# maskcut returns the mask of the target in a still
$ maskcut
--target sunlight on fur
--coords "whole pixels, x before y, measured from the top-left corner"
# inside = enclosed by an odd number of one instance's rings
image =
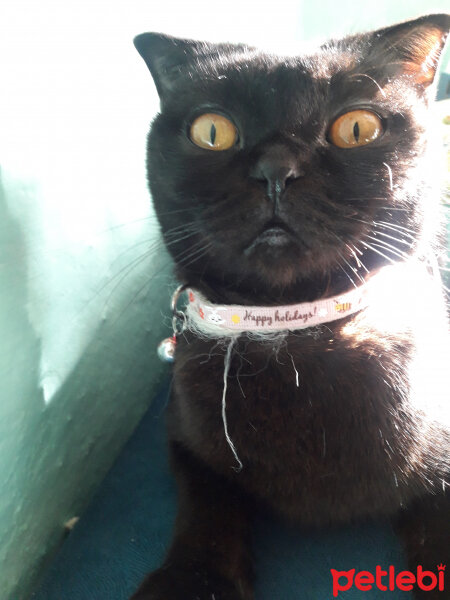
[[[342,329],[342,334],[356,343],[371,339],[384,340],[384,349],[387,353],[396,351],[391,343],[394,335],[401,336],[406,342],[413,334],[416,349],[406,376],[411,386],[411,403],[418,410],[423,411],[426,419],[446,423],[450,423],[450,407],[448,401],[448,365],[444,359],[448,354],[448,334],[440,325],[445,319],[446,310],[444,299],[439,292],[441,282],[438,270],[418,261],[409,264],[401,263],[397,265],[384,267],[377,277],[368,283],[368,309]],[[408,325],[412,321],[415,325],[413,333]],[[439,348],[439,352],[430,352],[430,348]],[[436,297],[441,298],[441,302],[436,302]],[[434,375],[430,379],[430,371]]]

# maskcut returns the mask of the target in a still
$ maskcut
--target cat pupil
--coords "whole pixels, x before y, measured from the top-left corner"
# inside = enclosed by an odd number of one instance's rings
[[[216,134],[216,128],[214,124],[212,124],[211,127],[210,134],[211,144],[213,145],[215,144]]]
[[[353,129],[353,133],[356,141],[357,143],[359,141],[359,137],[360,133],[359,126],[358,122],[355,122]]]

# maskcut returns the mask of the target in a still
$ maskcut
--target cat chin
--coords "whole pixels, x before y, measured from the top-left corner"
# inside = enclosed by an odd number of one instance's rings
[[[298,269],[291,265],[283,265],[275,270],[271,269],[265,269],[261,268],[259,275],[259,280],[267,284],[268,287],[273,288],[281,288],[290,286],[294,284],[298,281],[299,277]]]
[[[246,260],[241,265],[241,269],[246,269],[249,273],[249,277],[255,277],[269,287],[280,287],[289,286],[312,275],[317,275],[317,266],[312,263],[310,250],[302,253],[298,249],[292,242],[285,245],[264,244],[260,243],[256,245],[246,253]]]

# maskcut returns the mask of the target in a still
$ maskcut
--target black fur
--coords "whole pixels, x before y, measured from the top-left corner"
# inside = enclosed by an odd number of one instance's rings
[[[153,75],[161,100],[161,111],[151,127],[148,149],[149,184],[165,241],[174,258],[178,278],[216,302],[263,305],[305,301],[340,293],[390,262],[441,254],[442,216],[427,144],[427,109],[438,59],[450,27],[449,15],[433,15],[378,31],[329,42],[313,55],[291,58],[268,55],[250,47],[179,40],[156,34],[143,34],[134,41]],[[240,336],[232,358],[227,399],[229,429],[245,469],[236,474],[221,420],[223,353],[216,351],[205,361],[214,344],[186,335],[178,340],[174,373],[174,390],[168,417],[174,469],[180,485],[180,507],[173,544],[163,567],[149,577],[133,599],[252,599],[251,564],[248,547],[248,516],[253,502],[263,501],[295,522],[320,525],[378,515],[390,515],[400,523],[413,569],[419,564],[433,568],[450,558],[449,424],[435,415],[435,405],[445,393],[445,346],[448,327],[440,288],[426,294],[427,328],[420,327],[422,284],[407,276],[401,290],[392,289],[392,298],[404,297],[404,303],[394,309],[389,324],[380,325],[375,307],[321,329],[290,334],[280,348]],[[329,142],[329,127],[338,116],[353,109],[369,109],[381,118],[384,134],[366,146],[342,149]],[[232,121],[240,134],[236,146],[216,153],[196,146],[188,136],[193,119],[205,112],[221,113]],[[286,233],[283,243],[258,237],[272,226],[281,226]],[[296,388],[292,361],[299,369],[301,386]],[[429,382],[428,389],[416,381],[417,371]]]

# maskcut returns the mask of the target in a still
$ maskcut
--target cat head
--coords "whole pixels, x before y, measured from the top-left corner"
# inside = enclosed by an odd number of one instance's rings
[[[239,289],[254,297],[281,294],[282,290],[292,290],[293,300],[300,300],[299,289],[313,296],[326,284],[336,290],[381,265],[399,259],[435,241],[437,226],[437,203],[428,190],[433,176],[426,148],[427,103],[432,95],[438,61],[450,27],[450,15],[432,15],[369,33],[330,41],[312,54],[294,57],[275,56],[245,45],[207,43],[147,33],[138,36],[134,43],[152,73],[161,101],[161,110],[153,122],[148,141],[148,178],[154,204],[166,243],[174,259],[180,280],[212,289]]]

